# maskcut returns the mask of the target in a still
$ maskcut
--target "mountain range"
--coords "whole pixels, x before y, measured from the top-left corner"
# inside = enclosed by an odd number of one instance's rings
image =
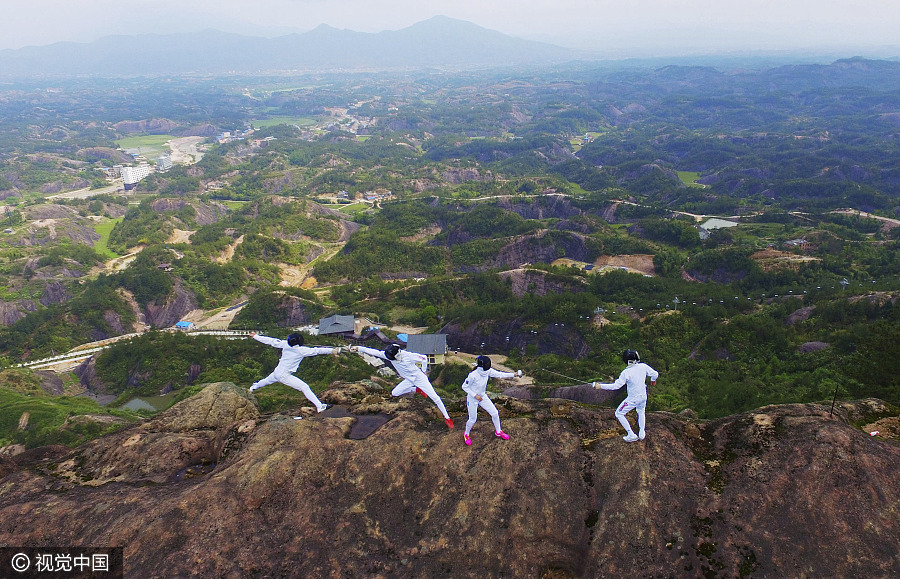
[[[107,36],[91,43],[60,42],[50,45],[0,51],[0,77],[12,78],[98,75],[107,77],[182,74],[261,73],[265,72],[338,70],[347,71],[441,67],[464,68],[530,64],[547,64],[574,60],[585,55],[567,48],[516,38],[463,21],[441,16],[437,16],[400,30],[366,33],[337,29],[324,24],[305,33],[269,38],[248,36],[211,30],[196,33],[125,35]]]

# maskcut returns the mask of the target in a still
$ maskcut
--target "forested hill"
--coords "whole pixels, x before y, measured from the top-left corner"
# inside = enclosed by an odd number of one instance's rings
[[[282,335],[334,314],[351,315],[393,339],[412,330],[446,335],[451,350],[502,357],[534,379],[528,395],[536,398],[621,371],[621,350],[632,347],[665,375],[649,401],[652,410],[696,412],[702,418],[717,418],[768,404],[876,397],[898,404],[896,344],[900,295],[898,96],[894,62],[847,59],[824,65],[728,71],[708,67],[608,68],[584,63],[551,69],[331,74],[276,76],[97,79],[13,85],[0,98],[0,193],[4,226],[0,239],[0,354],[9,400],[37,417],[38,391],[88,393],[120,406],[135,396],[188,396],[198,384],[227,380],[244,387],[269,371],[276,357],[245,341],[222,342],[166,332],[179,321]],[[53,381],[11,367],[126,334],[134,334]],[[135,155],[157,165],[163,152],[182,155],[170,170],[154,172],[128,192],[117,189],[114,167]],[[47,430],[5,422],[2,441],[30,446],[79,437],[57,432],[69,411],[55,410]],[[304,362],[305,379],[319,391],[337,379],[361,380],[366,368],[344,360],[336,363]],[[434,365],[431,378],[442,394],[455,399],[468,359]],[[298,404],[290,390],[259,395],[267,410]],[[344,337],[315,338],[325,345],[346,344]]]
[[[0,542],[9,545],[123,545],[127,576],[511,576],[896,577],[900,572],[897,541],[900,302],[900,63],[847,58],[830,64],[740,70],[698,66],[570,65],[490,69],[101,78],[16,82],[0,85]],[[443,334],[449,349],[429,367],[429,379],[458,424],[450,431],[424,398],[390,396],[399,378],[356,355],[313,356],[297,372],[332,409],[316,415],[304,395],[281,383],[248,394],[248,387],[275,368],[281,351],[244,337],[252,330],[277,337],[304,330],[308,345],[404,343],[413,333]],[[626,445],[612,408],[626,395],[592,388],[620,374],[626,347],[661,373],[649,394],[647,439]],[[475,425],[470,448],[460,436],[466,416],[463,382],[478,354],[525,375],[488,385],[510,440],[495,437],[486,415]],[[316,333],[321,319],[351,315],[358,334]],[[77,365],[34,370],[21,364],[80,351]],[[126,191],[124,164],[148,175]],[[228,327],[228,335],[193,331]]]

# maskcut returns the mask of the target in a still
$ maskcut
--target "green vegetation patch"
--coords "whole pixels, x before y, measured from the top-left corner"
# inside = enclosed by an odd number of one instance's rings
[[[703,187],[705,186],[696,182],[700,177],[700,172],[684,171],[676,171],[679,178],[686,186],[699,187]]]
[[[117,223],[121,222],[123,218],[117,218],[103,221],[96,224],[94,230],[102,237],[94,245],[94,249],[97,254],[105,258],[111,259],[120,256],[110,249],[108,245],[110,234]]]
[[[118,429],[132,420],[135,415],[128,412],[109,410],[97,404],[94,400],[84,397],[50,396],[35,388],[37,380],[30,372],[8,370],[0,373],[0,445],[21,444],[29,448],[53,444],[60,444],[73,447]]]
[[[124,150],[136,150],[140,154],[146,156],[160,155],[170,152],[166,142],[177,138],[171,135],[139,135],[122,138],[116,141],[116,144]]]
[[[258,129],[281,125],[311,126],[316,124],[317,120],[313,118],[307,117],[279,116],[263,119],[253,119],[251,123],[253,127]]]
[[[357,213],[365,210],[371,207],[365,203],[352,203],[354,204],[340,206],[339,211],[350,214]]]

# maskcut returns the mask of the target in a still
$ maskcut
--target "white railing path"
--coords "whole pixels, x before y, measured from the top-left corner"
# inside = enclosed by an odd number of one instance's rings
[[[99,341],[81,345],[64,354],[21,363],[12,366],[18,368],[24,368],[39,369],[56,366],[81,363],[92,355],[109,347],[117,342],[133,338],[142,335],[138,333],[133,333],[114,337]],[[251,330],[179,330],[170,328],[162,331],[179,331],[191,336],[207,335],[212,336],[220,336],[226,339],[238,339],[250,336]]]

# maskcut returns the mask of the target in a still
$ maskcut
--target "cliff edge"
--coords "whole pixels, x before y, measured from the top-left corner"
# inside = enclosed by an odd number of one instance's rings
[[[304,419],[260,414],[253,395],[229,383],[214,384],[152,419],[70,450],[57,447],[26,452],[0,463],[0,544],[11,546],[124,546],[125,577],[623,577],[900,577],[900,489],[895,478],[900,466],[900,443],[857,428],[881,418],[896,428],[896,410],[874,399],[842,404],[831,417],[828,405],[777,405],[713,421],[697,421],[666,413],[648,413],[648,439],[627,445],[612,410],[558,399],[526,400],[495,396],[509,441],[494,438],[488,415],[481,415],[472,432],[473,446],[462,444],[464,413],[460,402],[448,404],[458,427],[448,431],[431,403],[419,397],[393,398],[375,383],[334,384],[320,398],[338,405],[323,415],[304,414]]]

